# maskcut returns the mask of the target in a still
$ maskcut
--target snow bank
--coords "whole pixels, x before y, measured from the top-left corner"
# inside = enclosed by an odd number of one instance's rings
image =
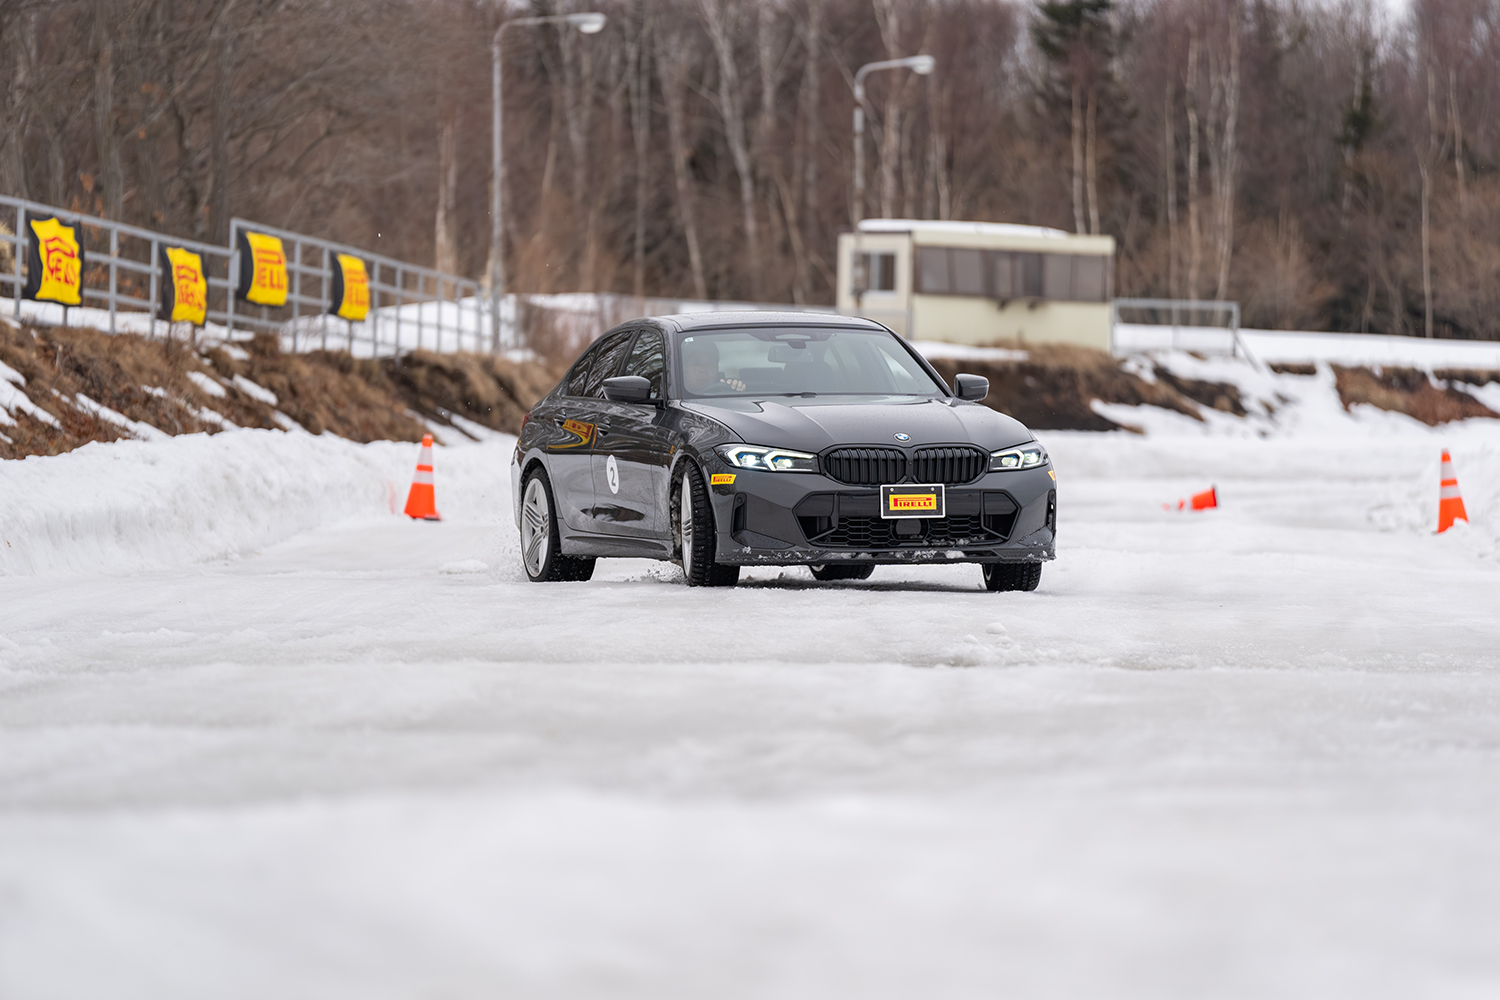
[[[0,575],[134,571],[238,556],[305,531],[356,516],[392,516],[404,497],[416,458],[416,445],[388,442],[360,445],[330,435],[243,429],[211,435],[185,435],[164,440],[92,443],[65,455],[0,462]],[[463,478],[464,464],[446,460],[456,449],[439,449],[437,463],[439,509],[463,512],[476,505],[498,506],[493,488],[447,491],[444,486]],[[502,472],[510,439],[497,435],[478,462],[490,477]]]

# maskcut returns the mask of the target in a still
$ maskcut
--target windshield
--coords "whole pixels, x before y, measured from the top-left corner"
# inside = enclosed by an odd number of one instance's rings
[[[879,330],[815,327],[784,327],[700,331],[679,341],[678,348],[685,398],[754,395],[822,395],[855,394],[941,396],[946,391],[891,334]]]

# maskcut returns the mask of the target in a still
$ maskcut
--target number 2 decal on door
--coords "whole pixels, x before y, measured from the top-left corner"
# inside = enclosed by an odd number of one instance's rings
[[[612,494],[618,494],[619,490],[619,477],[618,466],[614,454],[607,457],[606,468],[606,473],[608,484]]]

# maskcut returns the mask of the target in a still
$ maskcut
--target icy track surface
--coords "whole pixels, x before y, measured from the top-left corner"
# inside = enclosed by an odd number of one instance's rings
[[[803,570],[760,570],[734,591],[688,590],[665,564],[605,561],[590,584],[530,585],[520,578],[509,511],[508,440],[438,450],[439,525],[391,516],[388,482],[404,490],[416,448],[257,432],[106,446],[0,466],[0,531],[13,553],[0,578],[0,997],[41,998],[944,997],[1495,997],[1500,989],[1500,429],[1484,420],[1435,432],[1389,414],[1319,412],[1309,403],[1300,424],[1259,439],[1252,425],[1134,414],[1147,436],[1044,434],[1060,475],[1060,554],[1035,594],[985,594],[976,568],[881,568],[867,585],[816,585]],[[1435,538],[1438,454],[1451,445],[1474,526]],[[1213,483],[1224,507],[1194,516],[1161,508]]]

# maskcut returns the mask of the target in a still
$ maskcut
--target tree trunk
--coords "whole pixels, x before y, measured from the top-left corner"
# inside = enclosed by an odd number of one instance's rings
[[[903,79],[886,80],[887,85],[884,117],[880,125],[880,204],[882,217],[890,218],[895,215],[896,186],[902,118]],[[902,57],[900,13],[894,0],[876,0],[874,5],[878,25],[888,59]]]
[[[1343,150],[1344,174],[1341,199],[1340,218],[1341,228],[1347,228],[1354,187],[1354,165],[1355,149],[1352,144],[1346,143]],[[1353,96],[1351,102],[1351,110],[1362,106],[1364,89],[1364,52],[1358,51],[1355,58],[1355,76]]]
[[[650,64],[646,47],[649,43],[651,25],[645,4],[640,4],[640,18],[634,38],[627,43],[630,80],[629,93],[636,180],[635,191],[633,243],[633,293],[638,299],[644,297],[645,269],[645,218],[651,178],[648,169],[648,155],[650,140]]]
[[[563,105],[571,162],[572,200],[575,211],[582,208],[585,213],[581,269],[579,284],[582,291],[594,291],[596,270],[598,193],[589,187],[591,158],[589,144],[592,120],[594,87],[594,72],[591,46],[580,38],[579,33],[563,27],[560,32],[563,67],[564,98]]]
[[[1227,298],[1233,245],[1237,165],[1237,131],[1240,91],[1239,66],[1240,28],[1238,2],[1232,6],[1229,43],[1230,47],[1227,78],[1224,83],[1225,119],[1221,140],[1222,144],[1218,213],[1219,255],[1216,299],[1223,300]]]
[[[1456,87],[1456,71],[1450,67],[1448,84],[1449,110],[1454,147],[1454,161],[1460,214],[1467,219],[1466,169],[1464,159],[1463,131],[1458,106]]]
[[[1199,272],[1201,261],[1201,229],[1199,215],[1199,119],[1197,108],[1198,92],[1198,50],[1196,32],[1190,38],[1188,59],[1187,82],[1185,89],[1186,106],[1189,129],[1188,146],[1188,190],[1187,195],[1189,238],[1189,260],[1187,298],[1197,300],[1199,292]]]
[[[28,131],[32,100],[29,73],[33,63],[34,23],[35,13],[18,14],[7,41],[14,67],[9,91],[5,96],[7,117],[4,130],[0,137],[0,185],[4,185],[3,190],[24,199],[31,197],[25,154],[25,139]]]
[[[775,26],[776,10],[770,3],[757,4],[756,47],[760,98],[752,157],[757,169],[757,190],[764,197],[768,255],[791,243],[791,235],[785,228],[795,224],[795,216],[787,217],[780,202],[782,172],[779,160],[780,152],[776,147],[777,101],[781,77],[780,62],[777,58],[778,40]],[[795,286],[790,293],[795,298]],[[778,290],[775,294],[780,297],[783,293]]]
[[[1178,221],[1175,164],[1176,151],[1175,142],[1174,84],[1169,74],[1164,102],[1164,151],[1165,199],[1168,245],[1168,295],[1172,298],[1179,298],[1178,283]]]
[[[1429,339],[1433,337],[1433,318],[1430,240],[1430,210],[1431,170],[1425,158],[1419,156],[1419,170],[1421,181],[1421,237],[1422,271],[1424,303],[1424,335]]]
[[[808,0],[806,18],[802,25],[802,43],[805,57],[803,77],[799,93],[798,119],[801,130],[801,141],[794,146],[792,183],[798,186],[794,207],[796,220],[794,240],[804,241],[803,221],[813,218],[812,208],[817,201],[819,147],[822,143],[820,81],[821,24],[823,0]],[[807,302],[811,291],[811,268],[806,253],[799,253],[797,262],[794,289],[794,302]]]
[[[211,91],[210,130],[210,203],[208,236],[211,241],[223,245],[229,241],[230,210],[229,189],[229,143],[232,87],[233,83],[232,44],[234,32],[226,28],[221,31],[217,40],[218,55],[215,60],[215,76]]]
[[[821,65],[823,0],[808,0],[808,17],[804,39],[806,54],[807,113],[805,134],[806,156],[803,179],[803,203],[805,208],[818,198],[819,178],[819,154],[824,138],[821,117]]]
[[[1075,222],[1075,232],[1082,234],[1087,232],[1083,197],[1083,179],[1084,167],[1081,86],[1075,82],[1071,89],[1071,116],[1072,174],[1072,197]]]
[[[728,16],[721,4],[724,0],[700,0],[700,6],[719,65],[718,105],[731,155],[738,177],[750,278],[750,292],[752,299],[759,301],[762,297],[762,272],[756,206],[754,168],[747,143],[744,116],[744,96],[734,52]]]
[[[694,208],[694,194],[687,168],[689,153],[686,138],[686,110],[684,104],[685,77],[688,69],[689,53],[679,38],[669,38],[664,31],[655,36],[656,68],[661,85],[669,124],[669,142],[678,212],[688,250],[690,270],[696,299],[705,300],[708,296]]]
[[[457,179],[458,159],[456,147],[456,128],[457,108],[451,106],[444,110],[439,124],[438,143],[439,160],[438,169],[438,192],[434,235],[435,257],[434,269],[449,274],[457,274],[459,269],[457,243],[454,225],[457,202]]]
[[[1089,211],[1090,233],[1097,234],[1101,232],[1097,178],[1097,146],[1096,142],[1097,102],[1097,87],[1090,87],[1088,93],[1086,132],[1086,179]]]
[[[119,143],[114,124],[114,36],[116,28],[108,22],[109,6],[101,3],[94,8],[92,25],[96,50],[93,95],[95,115],[95,143],[106,219],[120,220],[123,200],[123,173],[120,160]]]

